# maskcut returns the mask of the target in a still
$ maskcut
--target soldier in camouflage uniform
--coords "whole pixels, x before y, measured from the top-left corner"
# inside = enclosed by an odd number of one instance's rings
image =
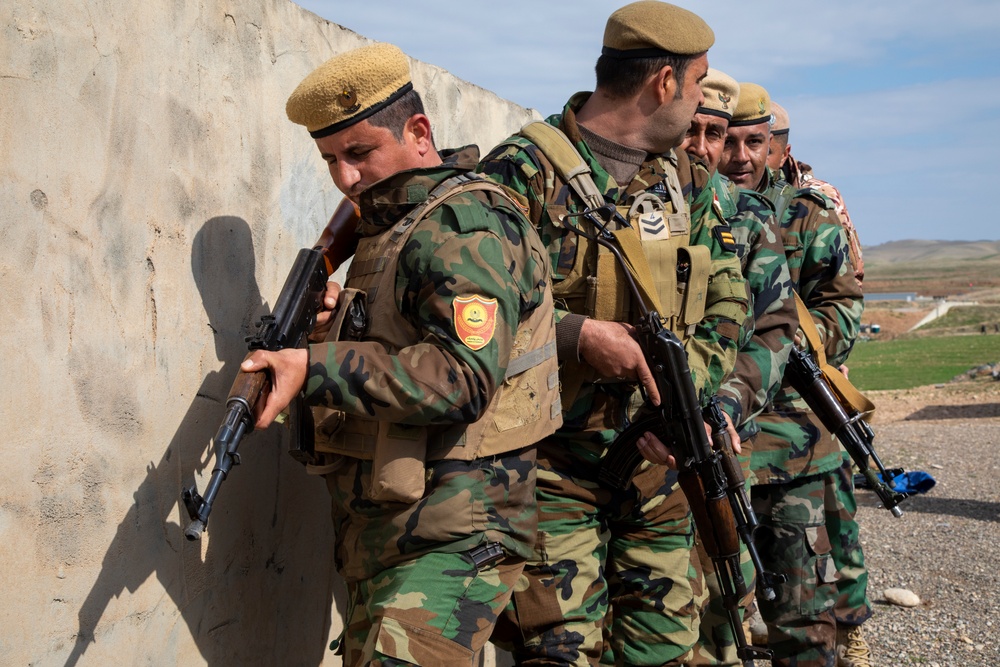
[[[533,229],[504,190],[471,172],[479,157],[476,147],[437,153],[419,96],[413,91],[407,58],[395,46],[379,44],[338,55],[307,76],[287,101],[288,118],[309,128],[338,188],[359,206],[358,245],[343,291],[331,286],[327,294],[347,320],[343,326],[323,312],[325,339],[306,348],[255,352],[241,367],[247,371],[270,369],[274,386],[256,426],[263,428],[301,391],[315,408],[318,464],[310,471],[324,475],[331,494],[336,543],[334,562],[347,583],[349,595],[342,642],[333,642],[347,665],[475,665],[531,551],[536,532],[534,441],[553,432],[561,422],[548,257]]]
[[[838,572],[836,607],[838,667],[870,667],[871,652],[863,634],[862,625],[873,613],[867,594],[868,573],[860,540],[860,528],[855,518],[857,507],[853,482],[853,460],[844,450],[842,466],[835,477],[828,480],[826,497],[827,529],[832,538],[832,556]],[[862,287],[864,272],[860,241],[840,192],[832,185],[815,177],[810,166],[794,160],[789,142],[790,120],[786,111],[772,100],[773,123],[768,164],[769,169],[780,170],[792,187],[808,187],[829,197],[848,235],[852,262],[858,287]]]
[[[790,120],[786,110],[772,100],[772,113],[774,120],[771,131],[771,139],[767,164],[769,169],[780,172],[787,183],[795,188],[807,187],[819,191],[831,200],[849,238],[852,262],[859,285],[863,284],[864,270],[862,248],[857,232],[840,191],[833,185],[815,176],[811,166],[795,159],[791,154],[791,146],[789,142]]]
[[[837,596],[836,573],[826,521],[825,504],[826,485],[836,478],[843,459],[838,441],[823,428],[798,394],[786,382],[768,408],[757,418],[761,431],[755,441],[750,463],[756,479],[752,491],[753,506],[761,521],[761,555],[768,570],[785,574],[789,580],[780,586],[776,602],[757,601],[768,628],[768,646],[774,653],[774,666],[835,667],[836,623],[833,612]],[[859,331],[863,301],[851,263],[847,237],[830,200],[809,189],[795,190],[766,169],[769,140],[770,102],[766,91],[758,85],[745,83],[741,87],[739,107],[728,130],[720,171],[741,186],[754,188],[774,201],[793,286],[816,321],[830,364],[843,363]]]
[[[595,92],[574,94],[562,112],[545,121],[565,134],[596,188],[588,203],[556,163],[555,152],[520,134],[496,147],[480,165],[481,172],[510,188],[520,199],[549,250],[552,263],[565,426],[539,444],[539,533],[536,551],[525,570],[527,584],[515,591],[505,634],[498,631],[494,641],[511,646],[518,664],[597,664],[601,660],[633,665],[682,665],[695,641],[703,583],[690,557],[694,528],[687,502],[666,466],[670,451],[648,433],[637,445],[648,462],[626,490],[608,489],[598,482],[598,470],[609,447],[643,402],[640,383],[655,404],[660,399],[640,349],[630,334],[636,313],[614,297],[625,290],[621,275],[605,283],[607,266],[597,246],[567,229],[567,224],[594,231],[592,222],[573,216],[598,202],[614,204],[630,221],[647,255],[674,239],[688,238],[691,248],[705,248],[705,309],[689,324],[678,311],[667,314],[669,323],[683,322],[694,383],[703,397],[712,395],[733,366],[740,327],[747,317],[746,289],[731,242],[722,243],[727,229],[716,213],[707,171],[672,149],[679,144],[702,97],[698,82],[707,70],[706,52],[715,36],[696,15],[663,2],[645,1],[624,6],[608,19]],[[650,268],[673,292],[661,295],[668,304],[678,300],[677,261],[662,253]],[[633,208],[641,201],[650,204],[649,216],[640,220]]]
[[[751,478],[749,465],[754,439],[760,430],[755,419],[779,389],[798,320],[780,233],[770,202],[759,193],[739,188],[718,172],[728,125],[739,99],[739,84],[719,70],[711,69],[701,85],[705,100],[696,114],[681,149],[705,161],[717,184],[716,190],[723,217],[729,224],[736,241],[742,269],[750,291],[754,326],[745,330],[741,340],[735,369],[723,382],[718,393],[724,409],[736,425],[742,445],[741,461],[749,490]],[[704,569],[710,598],[701,616],[698,644],[689,665],[742,665],[721,596],[712,561],[699,541],[695,552],[700,566]],[[741,564],[749,592],[742,608],[752,600],[755,571],[745,547],[741,542]]]

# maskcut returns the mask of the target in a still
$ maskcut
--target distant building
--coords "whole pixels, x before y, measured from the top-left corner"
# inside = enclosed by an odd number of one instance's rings
[[[902,301],[911,302],[918,299],[917,293],[911,292],[907,292],[903,293],[867,293],[863,296],[866,302],[877,301]]]

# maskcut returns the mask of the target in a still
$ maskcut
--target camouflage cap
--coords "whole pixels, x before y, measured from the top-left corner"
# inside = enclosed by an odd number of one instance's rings
[[[751,125],[771,121],[771,104],[768,92],[760,85],[747,82],[740,82],[739,102],[730,122],[730,127]]]
[[[331,58],[312,72],[299,84],[286,103],[286,114],[292,122],[305,126],[314,138],[329,136],[369,117],[392,103],[412,89],[409,61],[400,49],[390,44],[381,43],[355,49]]]
[[[714,34],[710,27],[697,15],[685,9],[657,0],[641,0],[620,8],[609,17],[604,34],[602,54],[611,58],[624,59],[655,57],[666,55],[696,55],[707,51],[714,42]]]
[[[790,127],[789,117],[787,111],[777,103],[772,101],[771,104],[771,110],[773,121],[771,131],[771,135],[788,135]]]
[[[707,74],[700,84],[704,99],[704,104],[697,109],[697,113],[709,114],[727,119],[731,119],[738,104],[740,89],[736,80],[722,72],[713,68],[709,68]]]

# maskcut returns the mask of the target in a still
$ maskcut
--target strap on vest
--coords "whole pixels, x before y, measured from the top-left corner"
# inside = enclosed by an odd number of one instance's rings
[[[509,379],[543,363],[556,355],[556,342],[552,340],[540,347],[525,353],[510,361],[506,370],[505,379]]]
[[[807,307],[797,292],[793,291],[800,325],[820,369],[831,386],[841,399],[863,415],[869,416],[875,412],[875,404],[855,388],[839,369],[832,366],[827,362],[825,351],[817,328]]]
[[[596,208],[604,205],[605,201],[593,180],[591,170],[570,140],[560,129],[541,121],[534,121],[522,127],[520,134],[537,145],[552,163],[560,174],[589,207]],[[662,316],[666,316],[655,287],[655,282],[636,230],[626,227],[613,232],[628,267],[648,307]],[[597,277],[599,291],[602,286],[607,289],[616,284],[615,276],[618,266],[617,260],[609,253],[606,257],[599,255]],[[615,310],[615,303],[595,303],[595,318],[600,319],[612,319],[609,312]],[[675,176],[673,185],[677,196],[683,204],[679,181]]]
[[[657,290],[655,281],[640,239],[636,230],[632,228],[623,228],[612,232],[633,278],[649,309],[654,310],[662,317],[667,317],[671,314],[663,309]]]
[[[559,129],[543,121],[533,121],[523,126],[519,133],[537,145],[557,169],[566,181],[590,208],[598,208],[605,203],[604,196],[598,189],[591,176],[592,171],[568,137]]]
[[[417,206],[392,228],[390,241],[396,243],[399,239],[412,225],[426,217],[433,211],[453,196],[467,192],[480,190],[492,192],[500,196],[508,202],[514,210],[521,210],[520,206],[515,202],[508,192],[499,185],[483,177],[473,173],[469,172],[455,175],[441,182],[430,192],[426,200]]]

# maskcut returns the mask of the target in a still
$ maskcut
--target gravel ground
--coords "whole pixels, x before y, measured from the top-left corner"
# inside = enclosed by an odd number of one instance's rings
[[[907,499],[903,504],[904,516],[896,519],[883,509],[873,493],[859,489],[858,496],[862,541],[870,573],[869,592],[875,614],[864,627],[877,665],[904,665],[1000,667],[1000,485],[1000,459],[994,451],[1000,446],[1000,382],[982,381],[870,394],[880,409],[872,423],[876,433],[876,449],[887,466],[926,471],[935,477],[937,484],[929,493]],[[882,592],[889,587],[907,588],[921,597],[921,605],[912,609],[887,604]]]

